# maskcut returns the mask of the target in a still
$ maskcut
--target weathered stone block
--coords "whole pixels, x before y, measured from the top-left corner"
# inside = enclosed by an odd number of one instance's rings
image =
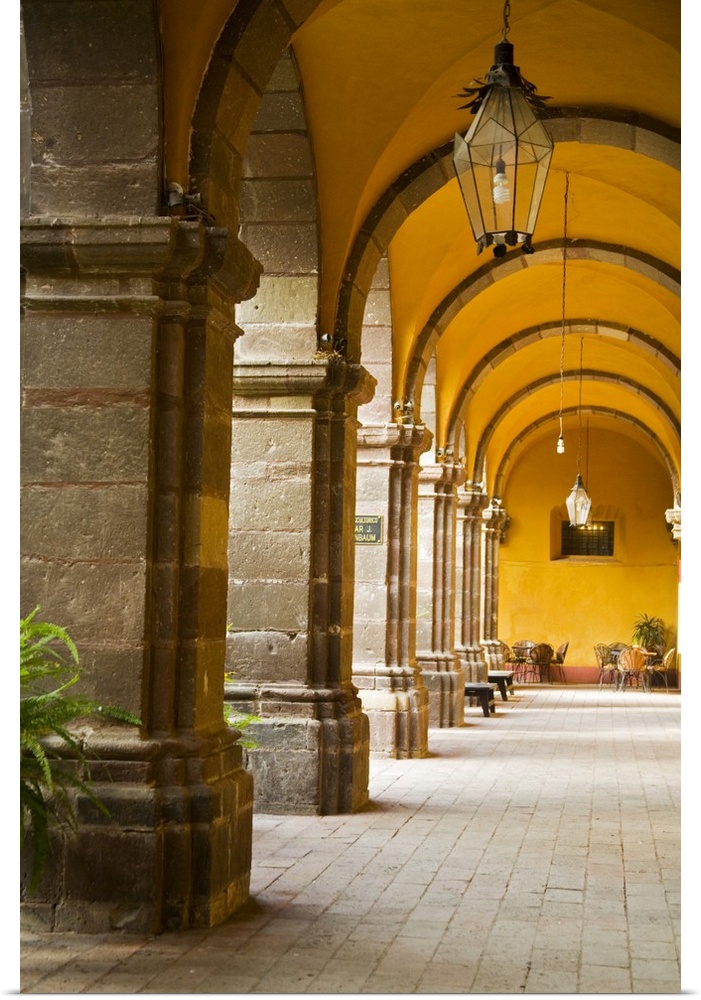
[[[83,642],[107,639],[142,644],[144,629],[146,568],[145,560],[133,563],[104,564],[45,562],[38,559],[24,558],[21,563],[22,583],[21,591],[25,602],[23,613],[33,610],[35,594],[46,595],[42,602],[42,616],[44,620],[57,622],[67,629],[80,649]]]
[[[93,82],[90,87],[46,87],[34,94],[32,116],[33,160],[35,164],[86,166],[96,163],[135,161],[156,157],[158,148],[158,116],[152,85],[128,84],[117,87],[113,85],[101,86]]]
[[[81,665],[80,692],[106,706],[111,705],[125,709],[138,717],[142,716],[141,689],[143,674],[144,646],[143,642],[122,645],[112,639],[110,627],[105,623],[102,634],[97,641],[79,638],[77,642]]]
[[[305,682],[308,668],[308,632],[303,630],[286,632],[269,630],[253,631],[239,630],[238,625],[229,613],[229,621],[233,621],[233,629],[227,636],[226,670],[232,674],[234,692],[237,682]]]
[[[98,408],[88,407],[59,408],[55,407],[29,408],[24,411],[22,431],[22,479],[31,482],[85,482],[146,481],[148,474],[149,452],[149,414],[145,408],[122,405]]]
[[[317,311],[318,278],[311,276],[270,276],[262,275],[257,296],[240,304],[237,311],[237,321],[245,328],[247,323],[260,324],[289,324],[296,326],[307,323],[314,323]]]
[[[312,177],[313,171],[309,141],[306,136],[287,133],[265,133],[251,135],[247,148],[244,169],[244,177],[262,176],[270,178]]]
[[[271,531],[281,530],[306,532],[309,528],[311,515],[310,498],[310,484],[308,479],[299,477],[294,478],[290,476],[277,484],[267,484],[267,490],[262,482],[232,482],[230,531],[245,530],[252,525]]]
[[[266,274],[303,274],[318,273],[318,237],[315,223],[298,223],[274,224],[256,223],[244,225],[241,230],[241,238],[255,256],[263,265]]]
[[[37,0],[22,10],[28,58],[33,70],[33,79],[55,82],[82,82],[88,84],[104,77],[130,79],[156,77],[156,31],[151,5],[135,2],[115,4],[109,0],[93,0],[76,7],[74,3],[54,0]]]
[[[288,364],[297,361],[308,361],[317,348],[317,329],[313,320],[307,325],[302,326],[293,324],[271,323],[267,325],[246,324],[245,335],[236,342],[236,357],[237,363],[257,361],[264,363],[272,363],[276,361]]]
[[[150,384],[152,356],[152,322],[150,317],[116,316],[84,316],[60,317],[29,311],[22,325],[23,350],[22,354],[23,384],[26,389],[41,387],[95,387],[108,388],[129,387],[142,389]]]
[[[235,533],[231,535],[229,560],[230,574],[233,579],[250,581],[280,577],[284,573],[285,579],[302,579],[309,575],[310,569],[310,541],[306,533],[277,531],[252,531]]]
[[[264,132],[303,131],[307,128],[303,103],[300,94],[296,91],[278,92],[269,89],[263,96],[255,121],[253,131],[257,133]]]
[[[296,71],[294,62],[291,56],[291,49],[287,48],[282,54],[268,83],[267,88],[267,92],[292,91],[299,89],[299,82]]]
[[[40,553],[43,558],[108,559],[143,559],[147,558],[148,496],[144,485],[121,485],[112,487],[68,486],[55,488],[38,486],[23,489],[21,495],[21,524],[20,547],[24,553]]]
[[[371,289],[367,297],[363,322],[365,326],[390,328],[392,319],[390,297],[388,291],[383,290]]]
[[[94,215],[112,215],[149,216],[157,214],[160,207],[160,171],[158,159],[154,156],[153,160],[134,164],[116,164],[81,166],[65,166],[58,170],[53,164],[34,164],[31,169],[31,215],[64,217]]]
[[[279,178],[275,180],[250,178],[241,182],[241,217],[243,222],[315,222],[317,217],[315,188],[312,180]]]
[[[279,581],[234,584],[229,587],[229,613],[236,626],[246,631],[250,631],[259,627],[266,628],[272,620],[280,630],[294,632],[308,628],[309,623],[308,594],[308,583],[304,580],[296,582],[277,582]]]
[[[275,414],[275,403],[271,399],[269,414],[256,420],[235,420],[232,445],[232,463],[234,467],[234,478],[239,477],[244,470],[240,470],[238,466],[250,463],[261,463],[264,470],[273,464],[280,464],[280,470],[284,474],[286,470],[285,463],[294,463],[299,467],[309,463],[310,468],[313,455],[313,428],[311,420],[292,419],[288,416]]]

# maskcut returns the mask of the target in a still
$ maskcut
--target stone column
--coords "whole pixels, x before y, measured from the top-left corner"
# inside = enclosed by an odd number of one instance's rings
[[[429,725],[444,727],[464,724],[464,675],[461,663],[454,649],[455,619],[455,553],[456,489],[464,477],[464,469],[458,464],[445,463],[421,468],[419,491],[419,558],[417,593],[418,597],[417,658],[429,695]]]
[[[418,457],[430,443],[430,435],[423,425],[393,424],[363,426],[359,429],[356,516],[365,519],[381,517],[383,531],[377,543],[363,541],[376,520],[359,523],[356,545],[355,627],[353,678],[370,721],[370,748],[377,755],[399,758],[423,757],[427,755],[428,697],[415,657],[416,601],[416,499],[418,476]]]
[[[41,618],[64,625],[76,641],[83,664],[82,692],[104,703],[120,705],[141,717],[141,730],[92,719],[81,733],[95,790],[111,814],[105,818],[88,800],[78,797],[78,837],[55,840],[50,867],[37,893],[26,898],[25,915],[48,929],[100,931],[117,928],[142,933],[216,924],[247,900],[250,875],[252,788],[236,737],[223,720],[228,482],[234,302],[254,292],[260,268],[238,240],[198,222],[123,217],[72,222],[29,219],[22,229],[22,263],[25,273],[22,366],[22,612],[41,604]]]
[[[481,644],[485,652],[486,667],[500,668],[502,663],[499,651],[498,624],[498,598],[499,546],[508,525],[508,517],[499,499],[493,497],[483,512],[482,604]],[[486,680],[486,675],[481,679]]]
[[[456,652],[462,664],[466,680],[476,682],[486,678],[484,652],[481,642],[481,583],[482,513],[489,500],[481,487],[466,483],[464,491],[458,492],[458,544],[462,552],[462,572],[458,598],[457,630],[459,637],[456,643]]]
[[[305,364],[245,364],[234,367],[234,430],[231,473],[231,515],[227,669],[232,681],[227,686],[227,700],[237,712],[255,712],[261,719],[247,730],[258,745],[248,753],[256,790],[256,809],[268,812],[333,814],[361,809],[368,801],[369,743],[368,724],[351,678],[352,643],[356,421],[357,404],[372,396],[373,381],[363,369],[335,355],[321,356]]]

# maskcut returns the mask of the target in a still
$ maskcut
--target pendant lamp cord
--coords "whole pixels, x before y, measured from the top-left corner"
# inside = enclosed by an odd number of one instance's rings
[[[579,384],[579,398],[578,439],[577,462],[577,471],[581,476],[581,468],[580,464],[581,450],[582,418],[582,399],[583,359],[583,336],[580,340],[580,361]]]
[[[566,311],[567,252],[568,212],[569,184],[569,172],[565,173],[563,245],[562,301],[562,315],[560,361],[560,395],[559,418],[559,436],[561,441],[563,435],[562,415],[563,411],[564,371],[565,343]]]

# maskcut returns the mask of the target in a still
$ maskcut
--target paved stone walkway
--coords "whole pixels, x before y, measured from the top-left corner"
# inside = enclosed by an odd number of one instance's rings
[[[519,688],[510,703],[497,702],[497,714],[486,720],[479,709],[467,709],[465,728],[430,731],[428,759],[371,761],[371,807],[358,815],[327,817],[255,816],[251,900],[246,910],[219,928],[150,937],[22,934],[22,991],[29,993],[546,993],[674,993],[680,990],[680,695],[557,686]]]

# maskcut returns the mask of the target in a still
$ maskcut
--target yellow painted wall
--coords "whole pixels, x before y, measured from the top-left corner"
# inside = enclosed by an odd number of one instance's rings
[[[555,647],[568,640],[567,667],[595,666],[594,644],[599,642],[630,641],[634,619],[641,613],[659,616],[673,628],[669,644],[676,645],[679,548],[672,544],[664,513],[672,504],[672,485],[665,465],[647,449],[626,434],[592,428],[589,437],[589,475],[583,456],[582,471],[592,502],[591,520],[615,520],[615,550],[611,560],[551,559],[551,538],[559,539],[559,516],[567,517],[564,502],[576,476],[576,434],[571,435],[565,456],[555,454],[555,434],[537,440],[512,468],[501,499],[511,520],[505,541],[499,548],[499,638],[510,644],[521,638],[549,642]]]

